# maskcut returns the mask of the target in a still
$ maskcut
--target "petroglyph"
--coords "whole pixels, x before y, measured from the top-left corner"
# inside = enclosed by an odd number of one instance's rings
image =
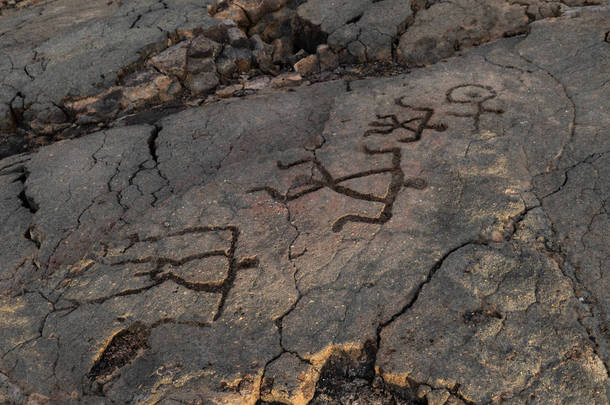
[[[489,113],[498,114],[505,112],[501,109],[484,106],[485,102],[496,97],[498,93],[490,86],[475,84],[463,84],[449,89],[446,94],[446,99],[449,103],[460,104],[469,104],[475,107],[475,112],[450,112],[449,115],[460,117],[468,117],[473,119],[474,132],[480,131],[480,121],[481,115]]]
[[[380,115],[376,118],[383,121],[372,121],[369,125],[371,128],[364,133],[364,137],[368,137],[372,135],[387,135],[392,134],[397,131],[400,132],[408,131],[407,136],[402,136],[396,140],[402,143],[408,143],[420,140],[425,130],[432,130],[442,132],[446,130],[447,126],[442,123],[430,123],[435,112],[434,109],[426,107],[418,107],[412,106],[404,102],[404,96],[395,100],[396,105],[403,107],[416,112],[417,116],[408,118],[404,120],[400,120],[396,114]]]
[[[132,237],[130,246],[125,249],[126,255],[135,246],[146,252],[153,250],[152,254],[141,257],[137,254],[133,257],[124,258],[112,264],[114,266],[147,263],[151,264],[150,270],[136,272],[135,277],[149,277],[153,283],[143,288],[124,291],[114,295],[94,300],[96,302],[103,302],[114,297],[135,294],[159,285],[169,280],[190,290],[200,292],[221,294],[213,320],[217,320],[221,316],[227,296],[233,285],[237,273],[241,270],[258,266],[258,259],[254,256],[239,259],[235,257],[235,253],[239,236],[239,229],[234,226],[204,226],[190,228],[163,236],[154,236],[140,239],[136,234]],[[228,243],[229,247],[225,249],[213,249],[193,252],[199,249],[197,244],[203,242],[196,237],[221,236],[214,243]],[[182,240],[178,242],[174,241],[162,246],[162,243],[178,237]],[[229,238],[225,241],[219,233],[228,233]],[[191,236],[190,247],[188,237]],[[175,251],[179,254],[174,256]]]
[[[315,157],[304,158],[287,164],[281,162],[277,163],[279,170],[287,170],[296,166],[311,163],[313,167],[320,175],[322,179],[318,179],[313,176],[311,178],[295,177],[293,184],[299,187],[297,192],[292,188],[284,194],[272,187],[262,187],[252,188],[249,192],[265,191],[274,201],[287,202],[294,201],[308,194],[327,188],[335,192],[358,200],[382,203],[383,207],[375,218],[357,214],[347,214],[336,219],[332,225],[333,232],[340,232],[345,224],[349,222],[357,222],[375,224],[383,224],[391,219],[393,205],[398,194],[403,187],[408,188],[422,189],[426,187],[426,181],[420,178],[412,178],[406,179],[405,174],[401,167],[402,154],[399,148],[379,149],[371,149],[365,146],[363,150],[367,155],[375,155],[392,154],[392,166],[378,169],[373,169],[335,178],[327,169],[324,164]],[[386,192],[383,196],[360,192],[348,187],[342,186],[341,183],[354,179],[367,177],[384,173],[391,174],[391,179]]]
[[[341,0],[334,8],[320,0],[230,0],[207,12],[218,1],[138,0],[73,12],[75,0],[46,0],[39,6],[7,11],[0,32],[9,58],[0,63],[0,132],[8,130],[10,143],[0,143],[0,155],[21,151],[44,135],[50,141],[71,138],[0,162],[0,403],[216,403],[239,404],[418,403],[607,404],[609,362],[607,272],[610,177],[607,95],[607,12],[583,10],[581,15],[560,16],[565,5],[609,0],[573,0],[561,2],[489,0],[419,1],[393,0]],[[349,64],[380,59],[385,54],[394,61],[408,58],[426,67],[411,70],[395,64]],[[464,49],[507,36],[474,50]],[[512,29],[522,22],[525,36]],[[221,22],[235,15],[237,25]]]

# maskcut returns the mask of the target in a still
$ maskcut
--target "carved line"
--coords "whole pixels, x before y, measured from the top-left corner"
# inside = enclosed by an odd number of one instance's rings
[[[392,167],[368,170],[340,177],[334,178],[322,163],[315,157],[305,158],[286,164],[281,162],[277,163],[279,169],[283,170],[307,163],[312,163],[322,177],[322,180],[310,178],[302,185],[309,187],[292,194],[290,190],[285,194],[270,186],[252,188],[247,192],[252,193],[262,191],[266,192],[273,200],[285,203],[296,200],[308,194],[327,188],[339,194],[358,200],[382,203],[383,207],[378,216],[374,217],[369,217],[357,214],[348,214],[337,219],[332,225],[333,232],[340,232],[345,224],[349,222],[358,222],[376,224],[382,224],[388,221],[392,216],[392,208],[399,191],[404,187],[420,189],[425,187],[425,181],[421,179],[409,179],[405,181],[405,176],[401,166],[401,148],[395,148],[376,150],[364,146],[364,152],[369,155],[386,154],[392,154]],[[352,179],[361,178],[384,173],[391,173],[391,180],[384,197],[368,193],[363,193],[341,185],[341,183]]]
[[[476,106],[476,113],[464,113],[448,112],[448,115],[459,117],[473,118],[474,122],[474,132],[478,132],[480,129],[480,118],[482,114],[489,113],[500,114],[504,113],[505,110],[486,107],[482,104],[487,101],[496,97],[497,93],[492,87],[478,84],[463,84],[450,88],[446,93],[446,99],[448,103],[463,104],[471,104]],[[474,98],[478,95],[472,95],[470,100],[459,100],[455,98],[454,93],[456,90],[467,87],[472,87],[485,90],[489,92],[489,95],[478,101]]]
[[[404,97],[400,97],[395,100],[396,105],[416,111],[424,113],[424,115],[402,121],[401,122],[395,114],[383,115],[376,115],[377,119],[386,120],[390,119],[390,122],[376,121],[370,123],[368,125],[376,128],[370,129],[364,133],[364,137],[375,135],[387,135],[392,133],[398,129],[404,129],[413,133],[412,136],[399,139],[397,141],[403,143],[417,142],[421,139],[424,130],[429,129],[441,132],[446,131],[447,127],[444,123],[435,124],[429,123],[434,113],[434,109],[425,107],[414,107],[404,102]],[[413,122],[418,122],[418,125],[415,127],[408,125]]]
[[[130,259],[111,264],[117,266],[132,263],[154,263],[154,270],[138,273],[134,276],[149,276],[153,284],[141,288],[125,290],[107,297],[91,300],[92,303],[102,303],[114,297],[137,294],[157,286],[169,280],[188,289],[199,292],[217,293],[221,294],[213,321],[217,320],[222,314],[227,297],[232,287],[238,271],[258,266],[259,262],[255,256],[236,260],[235,255],[239,233],[238,228],[234,226],[217,227],[215,226],[189,228],[163,236],[155,236],[140,239],[136,234],[129,237],[133,243],[140,242],[157,242],[165,238],[184,235],[220,231],[231,231],[231,243],[228,250],[215,250],[188,256],[178,260],[166,257],[156,257],[152,256],[136,259]],[[206,282],[194,282],[188,281],[171,271],[163,272],[163,267],[167,264],[178,267],[193,261],[218,256],[227,258],[229,264],[226,277],[222,281]]]

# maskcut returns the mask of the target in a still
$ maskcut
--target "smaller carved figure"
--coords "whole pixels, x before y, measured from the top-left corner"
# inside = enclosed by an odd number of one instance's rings
[[[446,98],[449,103],[462,104],[469,104],[475,107],[475,111],[470,113],[454,112],[449,112],[450,115],[458,117],[468,117],[473,118],[474,124],[474,132],[478,132],[480,129],[480,116],[487,113],[501,114],[505,111],[501,109],[487,107],[483,104],[487,101],[496,97],[497,93],[492,87],[478,84],[464,84],[452,88],[446,93]]]
[[[240,232],[237,227],[229,225],[227,226],[203,226],[190,228],[163,236],[154,236],[140,239],[136,234],[131,238],[132,245],[139,244],[149,244],[154,245],[175,237],[191,237],[196,238],[207,233],[229,232],[230,236],[226,249],[210,250],[204,250],[178,258],[164,255],[168,252],[142,257],[125,259],[113,264],[117,266],[132,263],[150,263],[150,270],[135,273],[136,277],[148,277],[152,283],[148,286],[141,289],[127,290],[117,295],[128,295],[152,288],[166,282],[171,281],[188,289],[199,292],[221,294],[213,321],[217,320],[222,314],[227,296],[232,287],[237,274],[240,270],[257,267],[259,262],[255,256],[238,259],[235,254]],[[226,263],[223,277],[219,280],[197,279],[186,278],[180,274],[180,269],[184,266],[194,265],[196,269],[205,266],[208,258],[219,258]],[[207,273],[204,271],[195,271],[198,275]]]
[[[386,135],[391,134],[398,130],[405,130],[410,132],[409,136],[397,139],[398,142],[405,143],[414,142],[420,140],[424,131],[429,129],[441,132],[446,130],[446,125],[441,123],[439,124],[430,123],[435,111],[431,108],[423,107],[415,107],[405,103],[403,97],[394,100],[397,105],[416,112],[416,116],[408,118],[404,120],[400,120],[396,114],[380,115],[376,118],[383,121],[374,121],[369,124],[371,128],[364,133],[364,137],[375,135]]]

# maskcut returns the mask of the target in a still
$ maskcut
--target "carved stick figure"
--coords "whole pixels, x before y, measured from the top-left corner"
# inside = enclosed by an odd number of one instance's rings
[[[403,97],[395,100],[395,103],[400,106],[406,108],[422,113],[415,117],[400,121],[395,114],[383,115],[377,115],[377,118],[385,121],[373,121],[368,125],[375,128],[367,130],[364,134],[364,138],[373,135],[386,135],[394,132],[395,130],[404,129],[412,133],[413,135],[399,139],[398,142],[405,143],[414,142],[420,140],[424,130],[429,129],[441,132],[446,130],[446,125],[442,124],[431,124],[430,122],[434,113],[433,109],[425,107],[414,107],[405,103],[404,104]],[[416,125],[408,125],[412,123]]]
[[[150,289],[170,280],[177,284],[194,291],[220,294],[216,312],[213,318],[215,322],[222,314],[226,299],[232,287],[237,274],[241,270],[258,266],[259,262],[256,256],[239,259],[235,256],[240,230],[234,226],[227,226],[201,226],[187,229],[163,236],[156,236],[140,239],[136,234],[131,238],[133,243],[157,243],[163,239],[178,236],[193,235],[197,236],[206,233],[229,231],[232,236],[227,249],[205,251],[177,259],[169,257],[154,255],[141,258],[124,260],[113,264],[113,266],[123,265],[131,263],[151,263],[151,270],[136,273],[135,276],[142,277],[149,277],[152,284],[141,289],[127,290],[115,295],[96,302],[102,302],[115,296],[128,295]],[[183,277],[175,270],[191,262],[204,260],[211,257],[221,257],[226,260],[227,266],[224,278],[220,280],[188,280]]]
[[[284,171],[296,166],[312,162],[314,168],[320,175],[322,179],[317,179],[312,176],[305,178],[301,177],[295,178],[293,184],[298,187],[306,186],[298,192],[292,192],[292,187],[284,195],[278,190],[269,186],[254,188],[248,192],[265,191],[274,201],[290,202],[309,194],[325,188],[357,200],[383,203],[383,208],[377,217],[369,217],[357,214],[350,214],[342,216],[335,221],[332,226],[333,232],[339,232],[347,222],[358,222],[376,224],[382,224],[388,221],[392,216],[392,208],[399,191],[404,187],[423,189],[426,185],[425,181],[419,178],[405,179],[405,175],[401,167],[401,153],[400,148],[395,148],[376,150],[365,147],[364,152],[370,155],[392,154],[392,166],[378,169],[373,169],[335,178],[331,174],[321,162],[315,157],[305,158],[288,164],[278,163],[278,168]],[[371,193],[363,193],[340,184],[353,179],[366,177],[390,172],[391,176],[390,184],[384,196],[378,196]]]
[[[484,106],[485,102],[496,97],[497,94],[493,88],[489,86],[474,84],[465,84],[454,87],[447,91],[446,96],[448,103],[466,104],[470,104],[476,107],[476,111],[473,113],[462,113],[450,112],[449,115],[460,117],[471,117],[474,121],[474,132],[478,132],[480,128],[480,116],[486,113],[502,114],[504,111],[500,109],[491,108]]]

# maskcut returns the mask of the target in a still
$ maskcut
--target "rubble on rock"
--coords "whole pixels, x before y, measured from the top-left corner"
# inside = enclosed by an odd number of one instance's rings
[[[225,88],[261,74],[275,76],[292,68],[305,77],[336,69],[339,64],[377,63],[399,63],[407,67],[434,63],[461,50],[500,38],[528,33],[530,21],[560,16],[565,3],[530,0],[525,2],[466,0],[455,2],[411,0],[374,0],[340,1],[329,9],[324,1],[273,0],[169,1],[154,3],[140,0],[122,5],[112,2],[83,9],[76,7],[69,16],[61,13],[74,0],[54,0],[39,6],[30,2],[19,2],[26,6],[23,15],[0,16],[4,26],[0,34],[4,39],[1,51],[7,55],[0,63],[0,134],[4,133],[0,153],[5,156],[15,150],[33,148],[36,144],[74,136],[104,127],[117,118],[158,105],[169,105],[195,100],[201,102],[218,90],[220,98],[231,92]],[[42,9],[50,25],[59,27],[59,34],[42,30],[30,22],[38,7]],[[83,23],[62,32],[62,28],[70,18]],[[592,2],[573,1],[568,6],[581,6]]]

